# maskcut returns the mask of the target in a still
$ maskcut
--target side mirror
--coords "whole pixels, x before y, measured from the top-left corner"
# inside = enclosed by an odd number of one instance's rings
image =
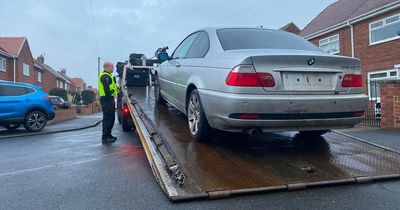
[[[160,63],[164,62],[165,61],[170,59],[170,58],[167,52],[159,52],[157,56],[159,61],[160,61]]]

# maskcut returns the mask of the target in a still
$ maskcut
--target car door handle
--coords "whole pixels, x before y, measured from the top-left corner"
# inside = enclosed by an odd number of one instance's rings
[[[180,67],[180,63],[178,62],[176,62],[174,63],[175,67]]]

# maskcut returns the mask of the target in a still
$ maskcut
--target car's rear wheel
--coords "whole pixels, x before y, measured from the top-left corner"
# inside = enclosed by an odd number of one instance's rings
[[[199,142],[204,142],[208,141],[212,138],[213,130],[209,125],[202,105],[198,92],[195,88],[191,93],[189,97],[187,108],[188,123],[191,135],[193,139]]]
[[[4,127],[9,130],[12,131],[13,131],[17,129],[22,125],[18,124],[8,124],[10,125],[5,125]]]
[[[311,131],[299,131],[300,135],[306,136],[310,136],[310,137],[314,136],[318,137],[316,136],[321,136],[331,131],[329,130],[313,130]]]
[[[41,131],[45,126],[47,122],[47,118],[45,114],[43,112],[39,111],[35,111],[28,113],[26,117],[25,118],[24,126],[28,131],[35,132]]]
[[[164,104],[165,102],[165,101],[161,94],[161,89],[159,83],[159,78],[157,74],[156,77],[154,81],[154,98],[156,103],[160,104]]]

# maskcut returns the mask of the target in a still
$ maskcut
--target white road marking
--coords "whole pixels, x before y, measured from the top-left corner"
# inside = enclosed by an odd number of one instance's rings
[[[93,161],[99,160],[103,158],[114,156],[126,153],[130,153],[128,152],[116,152],[118,153],[113,153],[105,155],[102,155],[97,157],[79,161],[71,162],[62,162],[55,164],[38,167],[11,172],[4,173],[0,174],[0,177],[15,175],[23,173],[31,172],[39,170],[51,168],[55,167],[66,166],[81,164]]]

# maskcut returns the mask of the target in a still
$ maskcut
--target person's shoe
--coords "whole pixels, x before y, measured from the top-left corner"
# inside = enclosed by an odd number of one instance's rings
[[[102,144],[104,145],[114,143],[115,141],[113,138],[109,137],[104,137],[106,138],[102,138]]]
[[[109,138],[113,139],[114,143],[117,139],[118,138],[110,134],[109,137]]]

